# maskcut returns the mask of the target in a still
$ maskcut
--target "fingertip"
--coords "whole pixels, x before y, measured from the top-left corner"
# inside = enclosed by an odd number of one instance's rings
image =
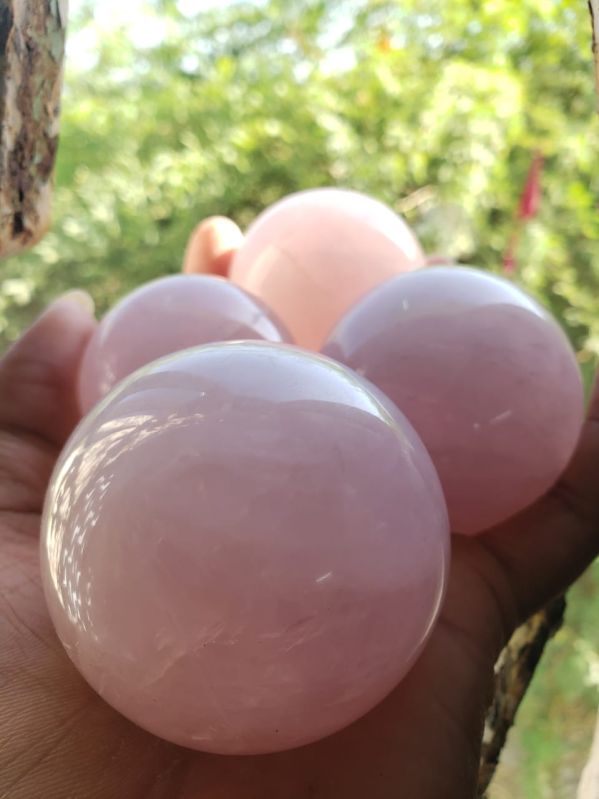
[[[90,294],[81,290],[72,290],[60,296],[50,303],[42,313],[14,344],[7,354],[8,359],[22,359],[29,356],[36,356],[45,362],[55,364],[64,370],[72,362],[74,353],[81,349],[97,325],[94,316],[95,306]]]
[[[83,311],[89,317],[94,317],[95,311],[95,304],[93,299],[89,293],[82,290],[76,289],[68,292],[57,298],[50,307],[58,305],[63,306]]]
[[[200,223],[195,229],[190,237],[184,258],[183,267],[183,272],[187,274],[214,274],[227,277],[232,259],[243,242],[244,238],[242,231],[231,219],[221,216],[213,216]]]
[[[41,315],[7,352],[0,362],[0,424],[11,426],[39,435],[56,443],[61,443],[78,420],[79,415],[76,397],[76,384],[81,359],[96,326],[93,314],[93,301],[87,293],[78,290],[69,292],[53,301]]]
[[[435,253],[427,256],[425,264],[429,267],[446,266],[456,266],[456,261],[454,257],[441,253]]]

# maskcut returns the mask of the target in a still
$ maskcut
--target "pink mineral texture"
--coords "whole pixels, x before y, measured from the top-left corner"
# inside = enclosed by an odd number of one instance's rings
[[[471,534],[484,530],[523,509],[552,486],[571,458],[583,421],[583,389],[575,355],[562,329],[544,309],[512,283],[469,267],[429,268],[393,279],[369,294],[341,320],[323,350],[356,370],[385,392],[413,424],[432,457],[443,486],[453,531]]]
[[[261,298],[277,313],[290,330],[296,342],[309,349],[319,349],[334,325],[349,307],[371,289],[389,278],[424,265],[425,258],[417,240],[403,220],[384,204],[357,192],[329,188],[310,190],[289,196],[266,210],[249,229],[246,240],[233,258],[230,275],[232,280]]]
[[[325,358],[284,345],[248,342],[201,346],[152,363],[121,384],[81,422],[63,452],[52,479],[44,512],[41,557],[45,594],[58,635],[79,671],[108,702],[141,727],[184,746],[219,753],[264,753],[299,746],[335,732],[367,712],[394,688],[418,655],[432,627],[443,595],[448,563],[448,518],[440,486],[429,456],[408,422],[386,398],[381,402],[353,372]]]
[[[275,342],[289,341],[289,335],[282,325],[262,303],[242,289],[221,277],[202,275],[174,275],[159,279],[142,286],[124,298],[103,318],[86,351],[81,368],[79,386],[80,406],[84,414],[119,381],[150,361],[186,348],[207,343],[240,339],[262,339]]]

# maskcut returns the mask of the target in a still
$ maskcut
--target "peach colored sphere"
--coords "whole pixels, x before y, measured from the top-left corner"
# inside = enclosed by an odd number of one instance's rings
[[[102,319],[85,352],[79,375],[79,398],[81,410],[85,413],[112,389],[117,382],[151,361],[185,348],[218,341],[261,339],[277,342],[289,341],[289,335],[282,325],[262,302],[223,278],[205,275],[172,275],[147,283],[125,297]]]
[[[201,346],[152,363],[124,382],[82,421],[62,453],[51,482],[43,519],[41,558],[45,595],[58,635],[77,668],[103,698],[135,723],[163,738],[196,749],[229,754],[264,753],[296,747],[328,735],[353,722],[383,699],[409,669],[430,633],[443,596],[449,557],[448,518],[438,479],[427,452],[405,418],[350,370],[325,358],[283,345],[250,342]]]
[[[425,257],[417,240],[405,222],[387,206],[372,198],[354,191],[326,188],[306,191],[292,195],[273,205],[260,215],[249,229],[244,243],[234,256],[230,272],[231,279],[260,298],[280,316],[298,344],[309,349],[319,349],[335,324],[348,309],[369,290],[390,278],[425,265]]]
[[[432,457],[443,485],[453,531],[473,534],[500,522],[523,509],[548,490],[563,472],[575,449],[583,420],[583,385],[574,352],[561,328],[541,306],[512,283],[487,273],[464,267],[431,268],[393,279],[369,294],[340,321],[323,350],[366,377],[390,397],[413,424]]]

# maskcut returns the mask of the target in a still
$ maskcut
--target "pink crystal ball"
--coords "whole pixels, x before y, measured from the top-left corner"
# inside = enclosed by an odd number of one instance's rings
[[[431,268],[393,279],[369,294],[341,320],[323,350],[365,376],[393,400],[414,426],[428,450],[440,476],[448,507],[452,531],[472,534],[499,523],[527,506],[549,489],[567,465],[577,443],[583,419],[583,389],[575,355],[562,329],[537,302],[506,280],[468,267]]]
[[[205,275],[173,275],[158,279],[140,287],[120,301],[102,320],[88,346],[82,362],[79,381],[79,399],[81,410],[85,413],[119,381],[140,367],[158,358],[192,346],[221,341],[259,339],[275,342],[289,341],[289,333],[262,302],[223,278]]]
[[[193,348],[152,363],[122,383],[81,422],[63,451],[52,479],[44,512],[41,555],[45,594],[58,635],[77,668],[104,699],[141,727],[178,744],[217,753],[264,753],[300,746],[339,730],[367,712],[393,689],[418,655],[433,625],[443,594],[448,562],[448,518],[438,479],[427,452],[405,418],[386,400],[384,404],[353,372],[327,359],[289,346],[248,342]]]
[[[417,240],[403,220],[387,206],[367,196],[353,191],[326,188],[306,191],[291,195],[267,209],[248,230],[246,239],[234,257],[230,272],[231,280],[264,300],[280,317],[290,330],[295,341],[306,348],[318,350],[335,324],[349,307],[371,289],[389,278],[424,265],[425,258]]]

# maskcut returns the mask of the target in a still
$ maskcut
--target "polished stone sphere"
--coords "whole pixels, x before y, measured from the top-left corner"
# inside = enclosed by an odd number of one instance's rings
[[[347,310],[368,291],[389,278],[425,265],[425,257],[417,240],[402,218],[381,202],[354,191],[327,188],[305,191],[289,196],[269,208],[250,226],[245,240],[234,256],[230,271],[231,280],[261,298],[282,320],[289,329],[296,343],[306,348],[318,350],[333,327]]]
[[[514,284],[491,274],[467,267],[428,268],[393,279],[370,293],[339,322],[322,351],[356,370],[381,389],[409,419],[429,451],[441,479],[453,531],[471,534],[491,527],[526,507],[548,490],[564,470],[575,449],[583,421],[583,387],[575,355],[563,331],[547,311]]]
[[[393,690],[419,654],[433,626],[443,596],[449,560],[448,518],[439,482],[426,450],[402,414],[351,371],[328,359],[285,345],[248,342],[210,345],[181,352],[150,364],[122,383],[82,421],[66,445],[54,473],[45,505],[41,547],[44,590],[58,635],[75,666],[102,697],[135,723],[163,738],[196,749],[229,754],[265,753],[299,746],[331,734],[362,716]]]
[[[171,275],[145,284],[126,296],[109,311],[100,323],[87,348],[81,366],[79,384],[79,401],[82,412],[86,413],[119,381],[137,369],[158,358],[192,346],[221,341],[259,339],[276,342],[289,341],[289,334],[271,312],[260,301],[222,277],[203,275]]]

